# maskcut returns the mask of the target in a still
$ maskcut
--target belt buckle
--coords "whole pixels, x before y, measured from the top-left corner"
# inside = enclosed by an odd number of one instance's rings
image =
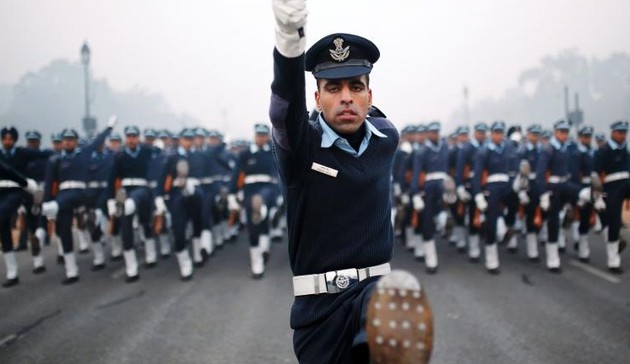
[[[344,270],[333,271],[325,273],[326,283],[328,293],[339,293],[345,290],[354,284],[358,282],[358,273],[357,269],[346,269]]]

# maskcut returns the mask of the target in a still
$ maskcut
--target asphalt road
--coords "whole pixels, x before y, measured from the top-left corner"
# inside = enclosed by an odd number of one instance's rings
[[[192,282],[179,282],[175,257],[160,261],[157,269],[141,270],[141,280],[132,284],[125,284],[122,262],[108,263],[106,271],[90,272],[91,256],[79,255],[81,281],[73,286],[62,286],[63,268],[54,263],[54,250],[48,246],[46,252],[48,272],[37,277],[30,272],[30,258],[27,252],[20,252],[21,284],[13,289],[0,289],[0,363],[295,363],[288,320],[291,301],[291,279],[285,243],[273,244],[273,253],[264,278],[258,281],[250,280],[247,248],[243,233],[238,242],[230,244],[210,259],[206,266],[197,271]],[[500,249],[502,274],[495,276],[487,274],[482,264],[473,264],[447,244],[439,243],[440,270],[435,276],[425,276],[422,266],[397,243],[393,268],[410,270],[421,279],[433,308],[436,338],[432,363],[630,363],[630,272],[620,277],[605,273],[605,252],[601,237],[592,236],[592,264],[585,266],[578,263],[572,251],[562,256],[564,272],[559,275],[549,274],[542,263],[532,264],[525,258],[523,240],[519,254],[511,255]],[[623,258],[628,269],[630,258],[627,252]]]

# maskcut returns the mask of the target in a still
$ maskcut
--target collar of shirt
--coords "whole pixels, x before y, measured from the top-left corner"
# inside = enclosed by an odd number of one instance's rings
[[[611,139],[609,139],[608,142],[609,145],[612,150],[618,150],[625,149],[626,147],[626,142],[619,144],[614,141]]]
[[[503,150],[505,146],[505,141],[504,141],[500,143],[502,144],[488,143],[487,144],[487,148],[491,151],[495,151],[499,153],[501,153]]]
[[[443,144],[442,139],[439,139],[437,144],[433,144],[430,140],[426,140],[425,142],[425,146],[435,152],[437,152],[441,149],[442,145]]]
[[[591,148],[590,147],[580,143],[578,143],[577,146],[579,151],[583,153],[585,153],[589,152]]]
[[[262,148],[258,147],[255,143],[252,143],[250,146],[250,151],[253,155],[254,154],[261,150],[266,151],[270,151],[271,148],[270,148],[269,144],[264,144]]]
[[[177,153],[182,156],[186,156],[195,152],[196,148],[194,147],[192,147],[188,150],[187,150],[181,146],[178,146]]]
[[[552,137],[549,143],[557,150],[560,150],[565,151],[566,149],[567,143],[565,143],[563,144],[554,137]]]
[[[480,148],[482,145],[479,141],[473,138],[470,142],[472,146],[473,145],[476,148]]]
[[[337,134],[333,129],[329,127],[320,115],[318,121],[323,131],[321,145],[322,148],[329,148],[333,145],[337,146],[340,149],[356,157],[361,156],[367,148],[372,135],[382,138],[388,137],[382,133],[367,120],[365,120],[366,130],[365,135],[359,147],[359,152],[355,151],[350,145],[348,141]]]
[[[125,152],[129,155],[134,158],[136,158],[140,152],[142,146],[138,145],[135,151],[132,151],[129,147],[125,147]]]
[[[4,155],[7,157],[12,156],[15,154],[16,149],[15,145],[14,147],[7,151],[7,150],[3,148],[2,150]]]
[[[74,157],[74,155],[78,154],[81,150],[81,149],[77,147],[78,148],[73,149],[72,153],[71,151],[70,153],[65,150],[62,150],[61,152],[61,156],[64,157]]]
[[[530,151],[535,150],[533,149],[538,150],[540,149],[540,145],[539,143],[535,144],[530,143],[532,142],[527,142],[526,145],[527,150]]]

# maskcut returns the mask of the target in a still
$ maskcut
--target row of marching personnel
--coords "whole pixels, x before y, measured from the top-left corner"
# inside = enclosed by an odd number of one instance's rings
[[[554,273],[561,273],[561,256],[570,240],[581,263],[588,264],[590,255],[589,230],[600,232],[606,244],[607,270],[615,274],[623,273],[620,253],[624,250],[629,231],[622,222],[623,201],[630,197],[630,166],[626,141],[628,121],[618,121],[610,124],[610,135],[596,134],[591,126],[583,126],[578,129],[576,138],[570,137],[571,123],[561,119],[553,124],[553,131],[547,131],[537,124],[529,125],[524,131],[517,125],[508,128],[502,120],[491,124],[477,123],[473,128],[471,138],[469,128],[463,125],[447,138],[440,137],[440,122],[432,122],[427,125],[406,127],[401,132],[401,141],[395,158],[393,176],[393,218],[397,233],[419,261],[423,261],[429,274],[437,272],[439,264],[435,238],[442,234],[473,262],[484,260],[486,269],[492,274],[500,273],[499,244],[505,244],[509,253],[517,253],[519,245],[519,235],[524,235],[527,259],[538,263],[543,252],[548,270]]]
[[[35,275],[47,271],[42,250],[46,245],[57,246],[59,262],[65,265],[63,284],[71,284],[80,280],[75,250],[93,254],[92,270],[97,271],[104,269],[109,254],[111,261],[124,261],[127,282],[138,281],[141,262],[147,270],[156,267],[159,257],[168,258],[174,250],[182,280],[190,280],[195,269],[202,267],[208,258],[227,241],[235,240],[241,227],[247,227],[249,235],[249,256],[253,278],[262,278],[272,239],[281,239],[283,234],[283,202],[269,138],[270,131],[268,125],[256,124],[254,142],[239,141],[227,146],[221,133],[200,128],[185,128],[177,134],[147,129],[142,133],[137,126],[127,125],[124,129],[124,138],[113,131],[118,119],[111,117],[106,128],[90,141],[82,140],[74,129],[66,129],[52,137],[53,149],[41,150],[41,134],[34,131],[26,132],[27,146],[18,146],[19,132],[15,127],[2,127],[2,149],[0,156],[0,237],[6,272],[5,288],[19,284],[19,269],[15,251],[30,245]]]

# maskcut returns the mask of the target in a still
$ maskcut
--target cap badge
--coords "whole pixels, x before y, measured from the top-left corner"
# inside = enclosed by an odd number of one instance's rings
[[[348,46],[344,48],[343,45],[344,40],[341,38],[336,38],[333,42],[336,48],[333,50],[329,50],[332,59],[338,62],[342,62],[344,61],[349,57],[350,53],[349,46]]]

